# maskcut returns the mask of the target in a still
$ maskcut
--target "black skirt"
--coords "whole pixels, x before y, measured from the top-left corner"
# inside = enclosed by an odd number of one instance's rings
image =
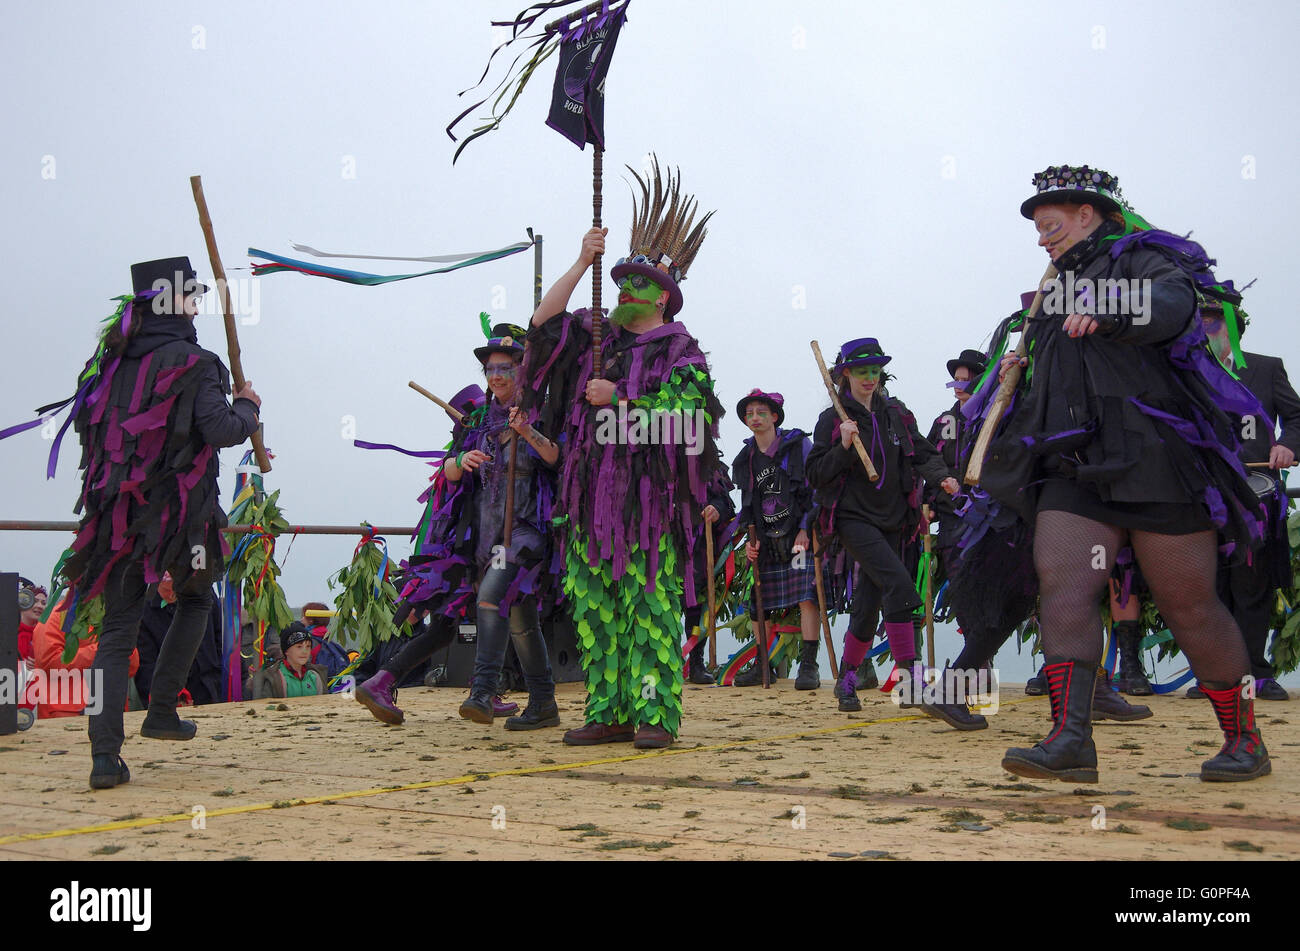
[[[1166,535],[1183,535],[1212,530],[1214,526],[1203,504],[1196,502],[1129,502],[1103,501],[1095,488],[1088,484],[1065,479],[1049,479],[1044,483],[1038,505],[1038,511],[1063,511],[1098,522],[1127,529]]]

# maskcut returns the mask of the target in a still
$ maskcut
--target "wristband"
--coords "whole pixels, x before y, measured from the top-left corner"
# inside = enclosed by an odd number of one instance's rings
[[[463,470],[462,462],[465,452],[462,452],[458,454],[455,460],[455,463],[457,467]]]

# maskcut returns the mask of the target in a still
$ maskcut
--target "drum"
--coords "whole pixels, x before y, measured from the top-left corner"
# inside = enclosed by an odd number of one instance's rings
[[[1267,501],[1275,497],[1278,485],[1278,479],[1261,471],[1250,471],[1247,477],[1248,483],[1260,501]]]

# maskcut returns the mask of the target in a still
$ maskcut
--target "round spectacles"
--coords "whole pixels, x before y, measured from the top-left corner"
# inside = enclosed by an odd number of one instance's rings
[[[631,285],[634,289],[643,290],[647,288],[651,285],[652,281],[645,275],[637,273],[631,273],[624,277],[623,282]]]

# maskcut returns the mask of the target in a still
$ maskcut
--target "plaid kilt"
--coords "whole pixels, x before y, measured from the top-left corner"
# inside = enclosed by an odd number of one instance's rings
[[[759,568],[764,612],[796,606],[800,601],[807,600],[817,603],[813,558],[809,552],[803,569],[794,569],[787,563],[764,565],[760,560]]]

